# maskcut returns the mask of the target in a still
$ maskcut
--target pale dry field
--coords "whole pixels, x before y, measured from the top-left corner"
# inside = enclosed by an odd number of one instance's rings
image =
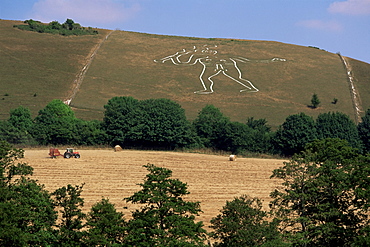
[[[203,212],[197,219],[203,221],[204,225],[209,226],[210,219],[217,215],[226,202],[244,194],[264,200],[264,206],[267,207],[269,199],[269,193],[281,184],[281,180],[270,179],[273,170],[283,165],[283,160],[271,159],[239,158],[235,161],[229,161],[227,156],[188,153],[126,150],[119,152],[107,149],[99,150],[80,150],[81,159],[65,159],[61,157],[54,159],[48,158],[48,150],[26,149],[24,161],[34,168],[33,178],[38,180],[50,192],[67,184],[78,185],[84,184],[82,195],[85,201],[84,212],[89,211],[92,205],[99,201],[102,197],[109,198],[110,202],[114,203],[117,210],[125,213],[127,218],[136,206],[124,202],[123,198],[128,197],[141,188],[137,184],[142,182],[148,172],[143,166],[150,163],[160,167],[165,167],[173,171],[173,178],[177,178],[188,184],[188,190],[190,194],[185,198],[189,201],[199,201]],[[123,209],[126,205],[129,209]],[[60,149],[61,153],[65,151]]]

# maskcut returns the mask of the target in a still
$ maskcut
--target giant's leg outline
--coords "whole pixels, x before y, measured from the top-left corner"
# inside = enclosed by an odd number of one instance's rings
[[[215,74],[207,78],[211,83],[209,89],[207,87],[203,79],[203,74],[204,76],[207,66],[203,61],[202,63],[201,59],[197,59],[196,61],[199,61],[200,64],[202,64],[203,68],[201,73],[200,74],[199,78],[203,87],[203,90],[197,91],[193,93],[202,94],[209,94],[213,93],[213,81],[209,78],[212,77],[217,74]],[[218,71],[217,75],[219,73]]]
[[[243,91],[251,90],[251,92],[258,92],[259,90],[254,86],[252,82],[246,79],[242,78],[242,74],[240,70],[237,65],[237,63],[234,59],[230,58],[229,58],[233,63],[235,68],[238,72],[238,80],[233,77],[229,75],[223,71],[223,74],[231,79],[235,81],[246,88],[248,89],[243,89],[239,91],[241,92],[245,92]],[[240,81],[239,80],[246,81],[245,82],[250,86],[248,86]]]

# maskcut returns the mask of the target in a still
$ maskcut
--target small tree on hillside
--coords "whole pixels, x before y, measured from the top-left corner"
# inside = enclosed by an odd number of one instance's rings
[[[314,95],[313,93],[311,100],[311,104],[312,108],[317,108],[321,102],[320,101],[316,93]]]

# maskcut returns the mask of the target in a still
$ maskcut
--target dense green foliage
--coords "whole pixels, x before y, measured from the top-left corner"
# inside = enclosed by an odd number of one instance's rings
[[[89,145],[102,144],[105,142],[105,133],[101,130],[99,122],[93,121],[84,121],[76,118],[71,108],[60,100],[52,100],[44,109],[40,110],[38,115],[34,120],[32,131],[31,130],[33,136],[38,143],[44,145],[51,144],[55,145],[62,144]]]
[[[185,112],[183,108],[177,103],[168,99],[149,99],[140,102],[141,108],[143,114],[140,123],[142,135],[141,141],[143,145],[151,146],[153,147],[158,146],[163,148],[173,149],[176,147],[190,146],[196,143],[195,133],[192,132],[191,125],[186,119]]]
[[[26,177],[33,174],[33,168],[19,161],[24,155],[24,151],[20,149],[15,149],[5,142],[0,142],[0,235],[0,246],[46,246],[53,242],[55,238],[53,227],[56,221],[56,212],[54,211],[53,202],[49,193],[36,181]]]
[[[272,177],[282,179],[284,188],[271,193],[273,200],[272,207],[276,217],[282,221],[280,226],[292,243],[297,246],[360,246],[354,243],[369,241],[368,234],[369,215],[368,211],[370,199],[369,188],[370,161],[369,156],[362,156],[344,140],[328,138],[330,139],[317,140],[307,145],[305,151],[293,157],[290,162],[285,162],[282,168],[274,170]]]
[[[110,204],[109,199],[103,199],[92,206],[91,211],[88,213],[86,226],[88,227],[86,242],[87,246],[119,246],[124,243],[125,229],[126,224],[122,213],[116,211],[114,204]]]
[[[105,110],[105,114],[103,122],[103,126],[107,134],[110,141],[113,145],[131,146],[135,144],[136,140],[136,136],[140,135],[137,130],[139,123],[139,117],[141,114],[139,107],[139,101],[131,97],[114,97],[108,101],[108,103],[104,106]]]
[[[219,109],[212,105],[208,105],[202,109],[199,113],[197,118],[193,121],[193,125],[204,146],[207,147],[216,147],[219,145],[221,133],[224,131],[225,126],[229,123],[229,119],[223,115]]]
[[[256,198],[251,198],[247,196],[243,196],[236,198],[230,202],[228,200],[223,208],[222,207],[221,213],[211,220],[211,228],[215,229],[210,235],[217,241],[213,246],[224,247],[255,246],[268,246],[275,247],[288,245],[283,242],[278,230],[276,221],[267,221],[268,213],[262,210],[262,203],[260,199]]]
[[[166,99],[152,99],[139,101],[131,97],[113,97],[105,107],[105,116],[103,121],[103,125],[108,135],[111,145],[132,146],[146,148],[156,148],[173,149],[177,147],[183,147],[195,145],[197,142],[196,134],[192,131],[191,124],[186,120],[185,113],[181,106],[173,101]]]
[[[15,25],[15,28],[16,27],[23,30],[32,31],[42,33],[48,33],[64,35],[66,36],[71,35],[89,35],[96,34],[99,32],[98,31],[91,28],[85,28],[80,25],[81,24],[75,23],[72,19],[68,19],[62,24],[56,21],[53,21],[48,24],[44,24],[39,21],[37,21],[30,19],[23,22],[27,24],[28,25]]]
[[[142,204],[141,208],[132,212],[133,219],[128,222],[126,242],[129,246],[204,246],[205,235],[206,231],[202,227],[202,222],[195,222],[195,216],[201,212],[199,202],[187,202],[182,197],[188,194],[187,185],[179,180],[170,178],[173,172],[169,169],[157,167],[151,164],[145,166],[149,172],[146,176],[145,182],[139,185],[143,188],[140,191],[136,192],[132,196],[124,199],[128,202]]]
[[[342,113],[338,112],[329,112],[327,113],[319,114],[318,119],[317,117],[316,123],[317,135],[318,139],[333,138],[339,138],[345,140],[353,147],[362,150],[362,145],[358,131],[357,127],[353,121],[346,115]]]
[[[249,147],[253,147],[252,138],[252,133],[251,129],[245,124],[237,122],[228,122],[223,128],[223,132],[218,135],[219,140],[215,148],[222,150],[230,151],[237,154],[241,153],[245,150],[250,150]]]
[[[313,118],[303,113],[298,114],[289,116],[283,124],[279,128],[276,132],[274,139],[274,142],[277,150],[281,152],[281,154],[289,156],[299,152],[303,150],[306,144],[316,139],[317,137],[317,133],[315,127],[315,122]]]
[[[239,154],[246,151],[260,153],[271,151],[269,143],[270,139],[269,133],[270,129],[267,127],[264,119],[256,120],[252,118],[248,119],[247,124],[236,122],[232,122],[220,112],[220,110],[212,105],[208,105],[199,112],[197,118],[193,121],[193,125],[197,134],[205,147],[221,150],[231,151],[233,153]]]
[[[191,122],[186,119],[184,109],[177,103],[168,99],[156,99],[138,100],[132,97],[112,97],[104,107],[105,111],[103,121],[94,120],[86,121],[77,118],[71,108],[60,100],[53,100],[37,113],[38,114],[33,120],[28,109],[21,106],[11,111],[9,119],[0,123],[0,139],[14,144],[39,145],[119,145],[124,148],[157,149],[173,150],[179,148],[195,149],[200,148],[206,148],[225,151],[240,155],[257,154],[277,154],[289,157],[304,150],[305,145],[317,139],[338,138],[348,141],[352,147],[357,148],[364,153],[369,152],[370,115],[369,110],[358,127],[345,113],[333,112],[319,114],[316,120],[305,114],[301,113],[289,116],[276,131],[272,131],[266,120],[249,117],[245,123],[231,122],[219,109],[212,105],[207,105],[199,112],[197,117]]]
[[[7,122],[0,122],[0,139],[4,140],[10,143],[19,144],[23,143],[24,144],[33,144],[33,138],[30,132],[31,132],[33,125],[33,119],[32,121],[30,110],[21,106],[17,108],[10,111],[10,116]]]
[[[65,104],[60,100],[52,100],[44,109],[40,110],[38,115],[35,119],[35,123],[32,131],[35,138],[39,143],[44,145],[51,144],[55,145],[60,144],[64,144],[73,143],[74,136],[77,131],[75,127],[75,123],[76,119],[73,112],[70,107]]]
[[[83,240],[84,232],[82,231],[83,225],[83,219],[87,216],[82,212],[82,208],[84,204],[84,200],[80,197],[82,191],[83,185],[79,186],[73,186],[69,184],[66,186],[58,189],[52,194],[54,198],[56,208],[58,208],[61,215],[61,220],[58,226],[59,231],[57,237],[57,241],[58,245],[65,246],[79,246],[83,245],[82,238]]]
[[[362,121],[358,124],[358,133],[361,140],[364,146],[365,152],[368,153],[370,152],[370,109],[368,110],[367,110],[364,117],[362,117]]]

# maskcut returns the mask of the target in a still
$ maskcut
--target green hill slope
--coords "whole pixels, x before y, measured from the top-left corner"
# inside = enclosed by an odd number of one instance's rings
[[[64,36],[48,34],[44,34],[28,31],[23,31],[12,27],[23,23],[18,21],[10,21],[0,20],[0,119],[7,119],[9,115],[9,111],[21,105],[30,109],[34,115],[49,102],[53,99],[65,99],[72,89],[75,78],[85,61],[93,47],[103,39],[108,30],[102,30],[101,34],[97,35],[79,36]]]
[[[315,117],[320,113],[331,111],[340,111],[356,119],[351,89],[345,67],[339,56],[319,49],[275,42],[242,40],[208,39],[153,35],[121,31],[115,31],[105,40],[108,30],[102,30],[99,36],[64,37],[20,31],[12,27],[13,23],[8,21],[0,21],[0,62],[6,66],[0,69],[0,97],[5,99],[1,101],[1,118],[6,118],[10,108],[22,104],[35,112],[53,98],[67,99],[76,77],[84,66],[95,46],[104,41],[95,55],[71,104],[78,117],[86,119],[99,119],[103,117],[104,105],[113,96],[131,96],[138,99],[157,98],[169,98],[181,104],[190,120],[194,119],[199,111],[207,104],[213,104],[234,121],[246,122],[247,117],[266,118],[270,125],[277,126],[283,122],[288,115],[304,112]],[[370,106],[369,73],[370,65],[351,59],[346,59],[351,66],[362,109],[366,111]],[[203,88],[200,78],[202,74],[206,85],[208,76],[214,82],[212,94],[194,94]],[[180,56],[175,62],[183,65],[175,65],[170,59],[163,63],[154,61],[179,52],[184,54],[183,50],[193,52]],[[312,109],[308,106],[314,93],[318,95],[321,103],[318,108]],[[246,80],[249,80],[259,92],[238,92],[246,88],[239,83],[252,87]],[[271,62],[272,58],[280,58],[286,60]],[[334,98],[338,99],[337,104],[331,104]],[[2,96],[7,92],[10,96]]]

